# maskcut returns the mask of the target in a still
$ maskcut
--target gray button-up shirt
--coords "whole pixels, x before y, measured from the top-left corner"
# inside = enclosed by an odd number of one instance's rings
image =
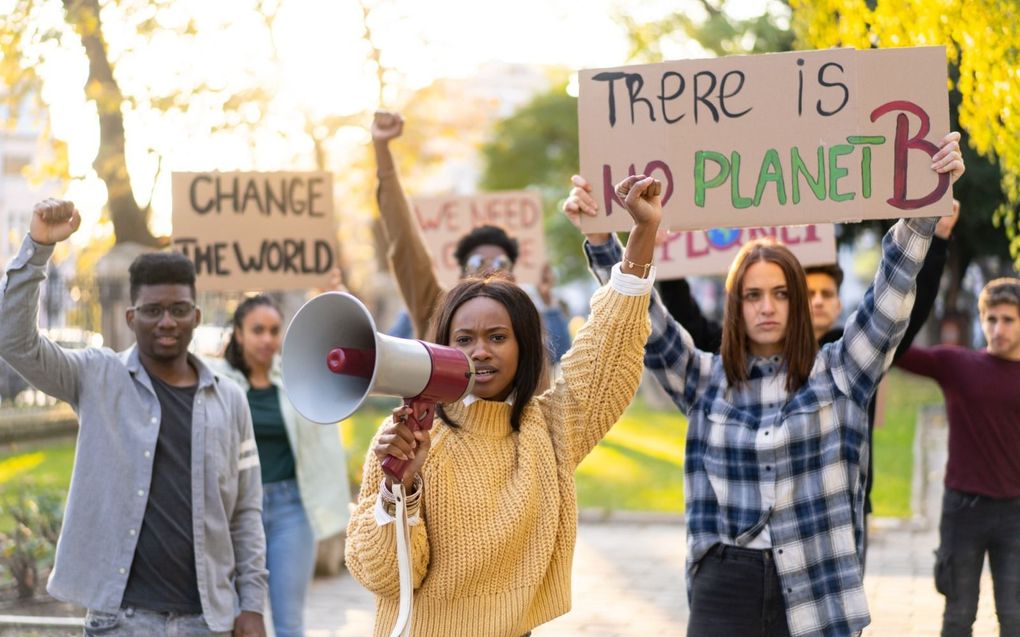
[[[68,403],[77,411],[80,426],[73,473],[55,563],[46,590],[56,598],[111,613],[120,607],[148,498],[155,449],[161,420],[160,405],[135,347],[118,353],[106,348],[65,350],[40,335],[37,328],[39,286],[53,248],[26,238],[18,255],[9,263],[0,284],[0,356],[37,388]],[[213,631],[231,630],[238,609],[263,613],[268,575],[265,565],[265,540],[261,520],[262,488],[250,413],[245,396],[234,382],[216,375],[195,357],[189,359],[200,375],[193,408],[191,465],[193,528],[198,586],[205,620]]]

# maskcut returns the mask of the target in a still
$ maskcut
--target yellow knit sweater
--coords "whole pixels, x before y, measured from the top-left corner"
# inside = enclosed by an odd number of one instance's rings
[[[511,430],[508,403],[479,400],[466,407],[461,403],[447,405],[447,414],[461,426],[453,429],[437,419],[433,427],[431,450],[421,472],[425,483],[420,522],[411,528],[415,593],[412,634],[416,637],[516,637],[570,610],[571,567],[577,528],[577,506],[573,475],[577,466],[618,419],[634,396],[641,376],[644,346],[650,331],[647,311],[649,296],[625,296],[605,286],[593,296],[591,317],[562,361],[562,374],[551,388],[531,401],[523,413],[519,433]],[[373,514],[383,474],[375,454],[368,451],[357,509],[350,520],[346,550],[347,566],[354,577],[377,597],[375,636],[387,637],[397,617],[399,590],[394,524],[379,526]]]

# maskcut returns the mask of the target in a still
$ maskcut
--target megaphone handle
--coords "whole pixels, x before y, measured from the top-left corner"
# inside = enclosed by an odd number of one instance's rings
[[[435,401],[418,397],[404,399],[404,405],[410,408],[412,413],[407,419],[407,423],[412,432],[431,429],[434,418],[436,405]],[[403,482],[405,471],[410,461],[402,460],[390,455],[385,458],[381,464],[383,471],[394,480]]]

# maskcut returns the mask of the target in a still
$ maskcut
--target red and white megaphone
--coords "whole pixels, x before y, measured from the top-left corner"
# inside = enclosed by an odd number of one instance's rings
[[[462,352],[454,348],[380,334],[368,309],[354,295],[338,292],[329,292],[317,296],[304,304],[294,316],[285,335],[282,358],[283,379],[287,396],[300,413],[313,422],[333,424],[352,415],[370,394],[400,396],[413,412],[407,423],[414,430],[431,428],[436,403],[460,400],[472,391],[474,379],[473,362]],[[394,479],[402,480],[407,462],[391,456],[382,461],[383,470]]]

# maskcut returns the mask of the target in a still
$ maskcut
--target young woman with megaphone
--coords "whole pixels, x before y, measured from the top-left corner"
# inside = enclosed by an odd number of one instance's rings
[[[562,372],[550,389],[544,381],[545,358],[541,324],[536,306],[520,288],[499,275],[464,280],[451,289],[435,313],[435,342],[462,350],[474,363],[474,392],[464,400],[440,405],[432,430],[414,430],[406,423],[410,410],[401,406],[382,425],[367,456],[359,500],[348,529],[347,564],[353,576],[377,596],[375,636],[389,636],[398,618],[399,579],[392,494],[396,487],[380,463],[390,456],[407,462],[403,483],[409,526],[414,596],[410,627],[399,633],[421,637],[519,637],[569,610],[571,565],[577,529],[577,507],[573,475],[576,467],[615,423],[632,400],[641,376],[643,350],[649,333],[648,304],[654,269],[651,264],[661,212],[661,184],[653,179],[635,175],[616,186],[635,223],[622,262],[614,268],[611,282],[593,295],[591,316],[562,360]]]

